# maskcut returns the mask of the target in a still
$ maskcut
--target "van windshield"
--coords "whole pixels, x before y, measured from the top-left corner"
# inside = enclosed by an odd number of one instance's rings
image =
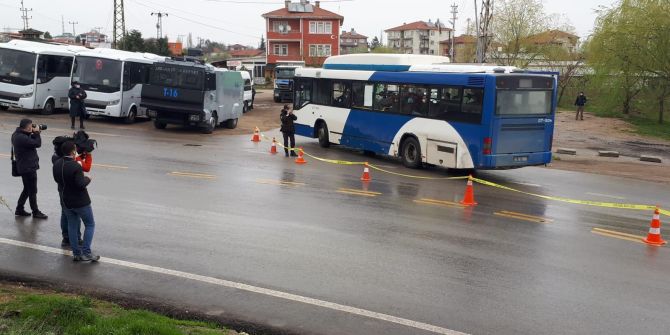
[[[29,85],[34,83],[35,66],[36,60],[36,55],[31,53],[16,50],[0,48],[0,82],[9,83],[19,85]]]
[[[203,69],[191,67],[164,65],[156,65],[151,68],[149,82],[153,85],[196,90],[204,90],[204,80],[205,74]]]
[[[108,93],[116,92],[120,91],[122,62],[120,61],[94,57],[76,57],[75,62],[75,69],[73,72],[73,81],[78,81],[83,89]]]

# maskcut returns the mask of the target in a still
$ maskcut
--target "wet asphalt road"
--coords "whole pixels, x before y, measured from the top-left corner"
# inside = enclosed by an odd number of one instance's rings
[[[336,166],[311,160],[302,167],[282,155],[270,156],[268,143],[254,144],[248,136],[227,136],[222,128],[213,137],[185,130],[147,131],[102,120],[89,123],[90,133],[101,144],[94,154],[93,183],[90,188],[97,223],[94,249],[104,257],[241,283],[381,313],[451,330],[474,334],[666,334],[668,328],[670,254],[668,247],[656,247],[592,233],[593,228],[642,236],[646,234],[652,213],[564,204],[475,184],[478,207],[465,209],[448,203],[462,198],[465,181],[413,179],[372,171],[372,182],[366,186],[360,182],[361,166]],[[106,263],[94,265],[76,264],[61,255],[0,243],[0,273],[38,278],[165,302],[239,324],[264,325],[273,330],[305,334],[432,334],[416,327],[185,278]],[[670,190],[658,184],[602,176],[534,168],[478,173],[478,177],[531,192],[600,201],[670,205]],[[60,244],[58,195],[50,173],[51,136],[67,133],[63,116],[51,116],[41,159],[38,200],[49,221],[18,220],[5,209],[0,208],[0,238],[57,248]],[[306,151],[321,157],[358,161],[367,160],[395,172],[444,178],[448,171],[434,169],[411,171],[388,159],[371,158],[340,148],[320,149],[314,140],[297,138]],[[5,154],[0,169],[0,193],[13,207],[21,187],[20,180],[10,176],[10,165]],[[7,140],[21,114],[0,114],[0,135]],[[9,152],[8,140],[1,143],[2,153]],[[366,196],[352,190],[367,190]]]

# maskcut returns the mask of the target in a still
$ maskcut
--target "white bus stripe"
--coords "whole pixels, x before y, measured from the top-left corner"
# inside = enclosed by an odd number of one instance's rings
[[[404,326],[427,331],[439,334],[450,335],[467,335],[464,333],[429,324],[368,310],[289,293],[221,279],[153,266],[110,258],[102,257],[99,262],[150,272],[177,277],[250,292],[283,299],[356,315],[397,324]],[[3,238],[0,237],[0,243],[37,250],[49,253],[71,256],[71,252],[66,250],[30,243]]]

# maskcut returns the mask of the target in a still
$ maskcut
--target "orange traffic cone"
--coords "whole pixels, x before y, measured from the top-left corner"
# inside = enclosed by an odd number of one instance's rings
[[[666,241],[662,239],[660,229],[661,225],[660,218],[660,212],[657,206],[655,211],[651,222],[650,227],[647,238],[642,240],[646,243],[652,245],[659,246],[663,245],[667,243]]]
[[[292,149],[298,151],[298,158],[296,158],[295,163],[298,164],[305,164],[308,162],[304,159],[303,155],[303,151],[302,147],[298,149]]]
[[[254,133],[251,140],[253,142],[259,142],[261,141],[260,136],[260,131],[258,127],[256,127],[254,131]]]
[[[363,173],[361,177],[361,181],[367,182],[371,181],[371,178],[369,170],[369,166],[367,162],[364,164],[364,168]]]
[[[272,154],[277,154],[277,151],[276,140],[273,136],[272,144],[270,152]]]
[[[473,206],[478,204],[475,200],[474,195],[474,191],[472,179],[472,176],[469,176],[464,196],[463,200],[460,201],[460,204],[468,206]]]

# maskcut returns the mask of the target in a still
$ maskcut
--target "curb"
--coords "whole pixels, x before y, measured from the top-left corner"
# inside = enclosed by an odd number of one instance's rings
[[[640,161],[650,162],[655,163],[662,163],[662,159],[660,157],[654,156],[647,156],[644,155],[640,156]]]
[[[620,155],[620,153],[616,151],[598,151],[598,156],[603,157],[611,157],[618,158]]]
[[[556,152],[556,153],[561,154],[571,155],[575,155],[577,154],[577,150],[576,149],[564,148],[558,148]]]

